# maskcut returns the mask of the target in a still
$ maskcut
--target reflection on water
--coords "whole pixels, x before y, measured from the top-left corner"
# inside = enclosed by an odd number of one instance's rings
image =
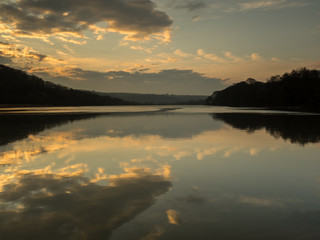
[[[72,123],[73,121],[91,118],[99,115],[90,113],[86,114],[63,114],[51,115],[47,114],[39,115],[0,115],[0,145],[2,145],[21,139],[28,137],[31,133],[33,135],[45,130],[51,128],[63,125],[68,123]]]
[[[106,239],[112,232],[116,228],[152,205],[155,197],[168,191],[170,186],[170,182],[161,176],[151,174],[140,169],[139,171],[133,172],[135,176],[122,176],[109,179],[110,186],[101,186],[91,182],[89,179],[79,176],[67,176],[51,174],[21,174],[14,176],[19,179],[17,182],[4,185],[0,197],[3,202],[0,214],[0,225],[1,239]]]
[[[0,144],[0,239],[138,239],[142,240],[151,239],[319,239],[320,207],[320,163],[318,157],[320,153],[318,115],[308,115],[273,113],[232,113],[232,109],[215,112],[217,107],[209,114],[210,108],[187,108],[170,111],[100,114],[96,113],[76,114],[0,115],[1,129]]]
[[[286,140],[290,140],[291,143],[298,143],[303,145],[309,143],[315,143],[320,142],[320,129],[319,125],[320,121],[320,115],[299,115],[277,114],[267,114],[245,113],[216,113],[212,115],[214,119],[221,120],[235,128],[245,130],[250,133],[264,128],[271,135],[276,138],[280,137]]]

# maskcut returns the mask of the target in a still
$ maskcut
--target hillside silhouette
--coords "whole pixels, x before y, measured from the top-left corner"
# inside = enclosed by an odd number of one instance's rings
[[[38,77],[33,75],[29,75],[23,71],[11,68],[4,65],[0,65],[0,104],[35,105],[60,106],[91,106],[114,105],[120,105],[129,104],[129,103],[117,98],[113,98],[109,96],[101,96],[93,92],[73,89],[47,81],[45,81]]]
[[[164,94],[150,94],[128,93],[99,93],[102,95],[107,95],[113,97],[122,99],[129,102],[134,102],[138,104],[151,105],[203,105],[207,96],[203,95],[186,95]]]
[[[300,68],[302,69],[294,70],[290,73],[286,73],[281,76],[278,75],[270,77],[266,82],[260,82],[250,78],[245,81],[238,83],[219,91],[215,91],[211,96],[207,98],[206,103],[210,105],[240,107],[267,107],[279,109],[285,109],[320,112],[320,72],[316,70],[309,70],[305,68]]]

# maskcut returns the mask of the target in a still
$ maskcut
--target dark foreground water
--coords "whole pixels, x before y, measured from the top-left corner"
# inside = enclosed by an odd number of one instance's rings
[[[109,107],[103,108],[70,108],[26,109],[0,109],[0,240],[41,239],[49,240],[80,239],[127,239],[140,240],[173,239],[247,239],[320,239],[320,115],[209,107],[187,107],[167,109],[159,107]]]

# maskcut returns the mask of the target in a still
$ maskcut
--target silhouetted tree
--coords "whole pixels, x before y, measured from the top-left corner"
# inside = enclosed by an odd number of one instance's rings
[[[77,90],[42,80],[42,79],[36,76],[26,74],[25,72],[2,65],[0,65],[0,104],[22,104],[41,105],[64,106],[77,106],[84,105],[90,106],[97,105],[118,105],[129,104],[129,103],[117,98],[113,98],[109,96],[102,96],[90,91]]]
[[[251,78],[247,79],[246,81],[235,84],[223,90],[214,92],[211,96],[207,98],[207,104],[214,105],[236,106],[255,107],[289,108],[293,110],[320,111],[320,75],[318,70],[309,70],[305,68],[300,69],[294,70],[290,73],[286,73],[281,76],[278,75],[270,77],[265,83],[257,81]]]

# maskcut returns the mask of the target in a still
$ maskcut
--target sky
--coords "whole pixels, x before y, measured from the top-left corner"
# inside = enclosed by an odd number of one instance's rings
[[[50,81],[70,87],[105,92],[124,92],[143,93],[209,95],[214,91],[222,89],[234,83],[251,78],[264,82],[271,76],[288,72],[298,68],[305,67],[312,69],[320,69],[320,0],[89,0],[0,0],[0,64],[20,69]]]

